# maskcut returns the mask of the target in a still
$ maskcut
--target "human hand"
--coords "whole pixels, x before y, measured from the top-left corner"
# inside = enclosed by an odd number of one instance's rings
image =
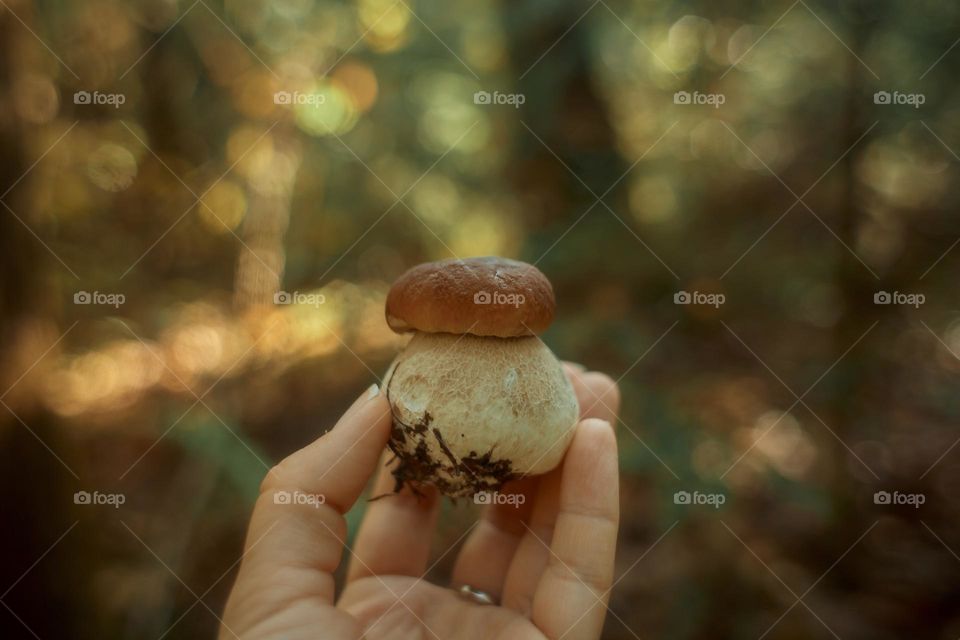
[[[377,466],[382,466],[373,495],[390,493],[394,481],[386,465],[377,465],[390,434],[391,419],[388,401],[373,387],[352,405],[333,429],[312,444],[286,458],[266,475],[251,519],[242,564],[226,606],[220,630],[220,639],[266,640],[333,639],[546,639],[593,640],[600,636],[613,574],[619,510],[617,451],[612,426],[620,404],[616,384],[602,374],[584,371],[579,365],[564,364],[581,406],[581,420],[561,466],[545,475],[509,482],[502,492],[524,494],[523,505],[489,505],[461,548],[453,573],[454,586],[467,585],[490,595],[499,605],[483,605],[462,597],[458,591],[424,581],[440,498],[433,488],[421,488],[422,497],[407,489],[369,504],[355,543],[342,596],[335,602],[334,572],[341,561],[347,533],[343,515],[358,498]],[[276,502],[278,492],[309,497],[306,501]]]

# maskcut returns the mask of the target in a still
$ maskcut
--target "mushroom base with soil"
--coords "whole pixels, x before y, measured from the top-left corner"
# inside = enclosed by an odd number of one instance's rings
[[[398,491],[406,482],[433,484],[445,495],[459,497],[497,490],[507,481],[515,477],[545,473],[559,464],[573,435],[579,410],[574,392],[556,357],[537,336],[511,338],[415,332],[410,342],[390,366],[383,383],[394,416],[389,447],[400,461],[394,471]]]

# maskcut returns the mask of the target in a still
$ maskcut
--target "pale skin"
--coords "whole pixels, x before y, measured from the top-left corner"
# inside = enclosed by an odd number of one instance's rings
[[[352,550],[345,550],[346,524],[343,515],[360,497],[370,478],[377,474],[372,496],[392,492],[393,482],[383,452],[390,433],[390,410],[383,394],[373,390],[362,395],[326,435],[280,462],[265,478],[251,518],[242,562],[222,619],[219,639],[268,640],[328,639],[333,640],[474,640],[596,640],[601,634],[612,580],[619,515],[617,448],[612,424],[620,407],[617,385],[604,375],[566,362],[563,367],[575,387],[582,415],[562,465],[542,477],[518,479],[504,489],[527,496],[522,507],[507,504],[484,507],[478,524],[470,531],[456,559],[451,585],[432,584],[421,577],[430,565],[432,536],[438,520],[440,496],[427,487],[420,498],[408,490],[370,502]],[[277,504],[273,496],[279,491],[325,497],[324,504]],[[463,583],[490,594],[499,605],[481,605],[466,600],[454,589]],[[340,597],[335,599],[334,572],[345,555],[350,563]]]

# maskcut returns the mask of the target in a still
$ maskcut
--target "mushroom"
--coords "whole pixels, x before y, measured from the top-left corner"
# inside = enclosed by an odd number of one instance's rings
[[[532,265],[496,256],[426,262],[409,270],[393,284],[386,301],[386,322],[396,333],[413,332],[412,338],[388,369],[383,384],[394,417],[389,447],[400,461],[393,471],[397,491],[409,482],[434,485],[445,495],[456,497],[496,491],[511,478],[545,473],[559,464],[571,440],[579,412],[576,395],[557,358],[537,335],[548,327],[555,312],[555,299],[549,280]]]

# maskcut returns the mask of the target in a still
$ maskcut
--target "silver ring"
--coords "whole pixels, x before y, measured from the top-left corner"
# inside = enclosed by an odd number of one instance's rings
[[[481,590],[475,589],[468,585],[464,584],[458,590],[459,595],[466,600],[481,605],[496,605],[496,602],[491,595]]]

